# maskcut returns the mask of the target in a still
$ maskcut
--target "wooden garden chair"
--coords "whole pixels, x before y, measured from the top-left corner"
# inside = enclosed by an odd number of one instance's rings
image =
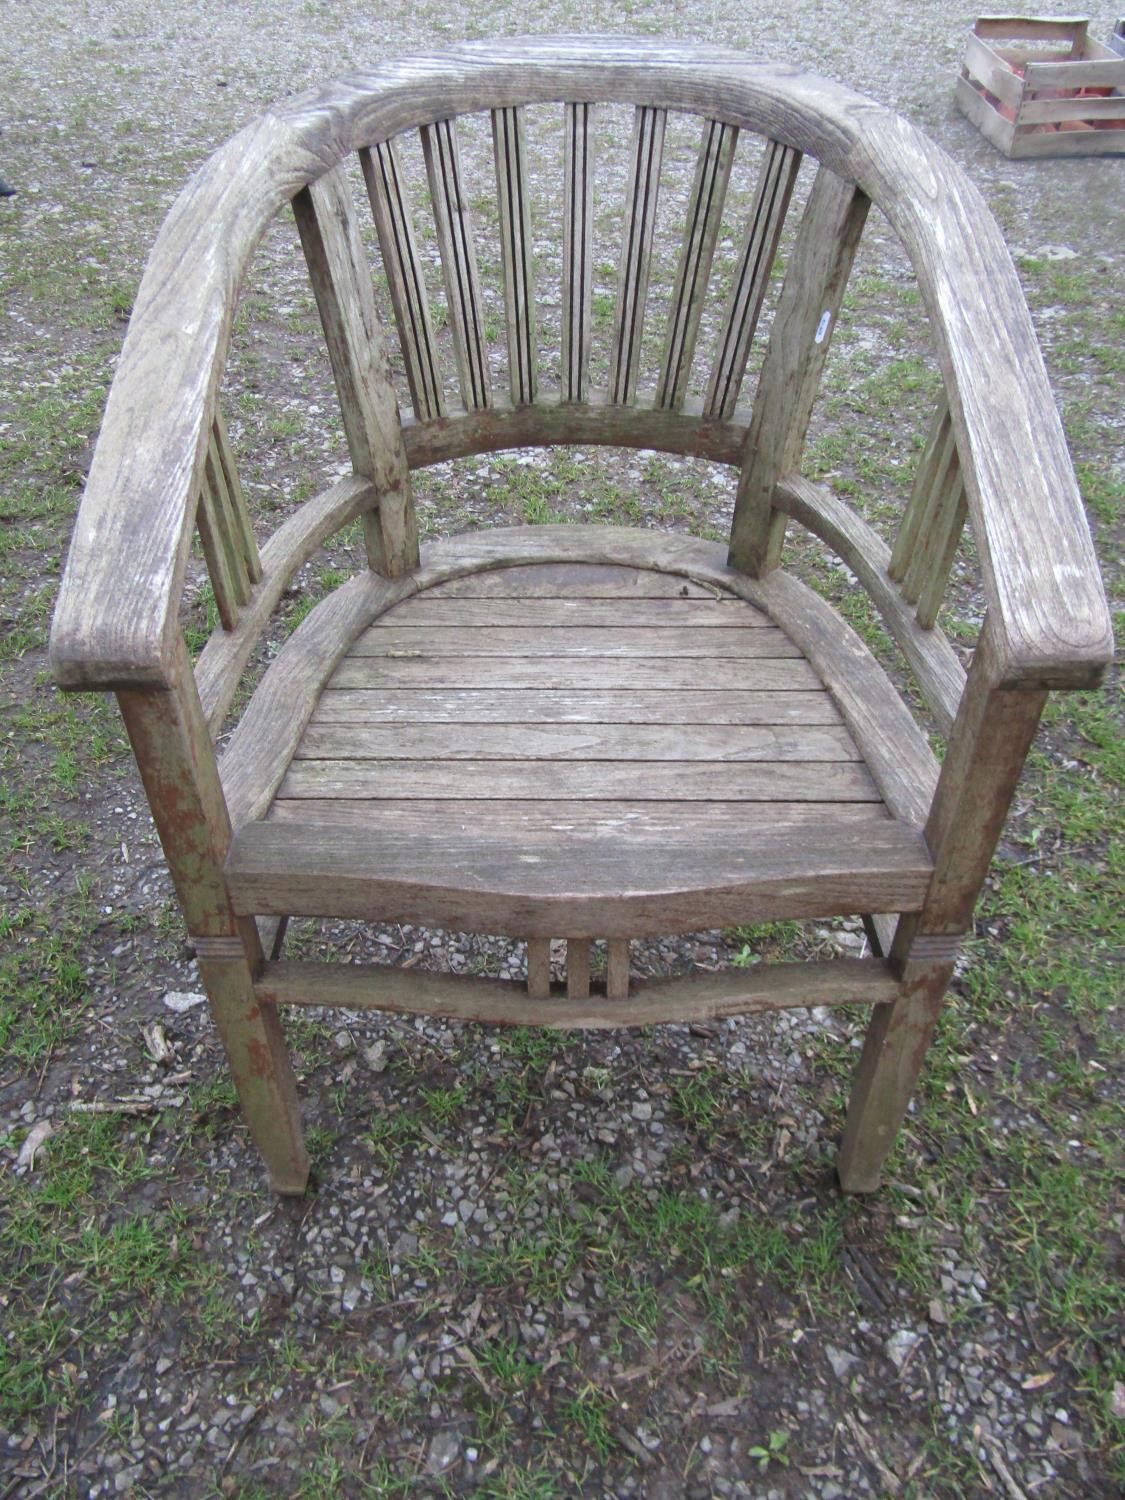
[[[555,1027],[618,1026],[843,1003],[873,1007],[838,1156],[844,1190],[872,1191],[905,1110],[1048,690],[1094,687],[1111,655],[1109,619],[1077,486],[1026,306],[996,223],[965,175],[908,123],[849,91],[797,70],[680,43],[570,38],[496,42],[386,65],[273,108],[211,157],[174,206],[155,246],[134,309],[69,555],[51,642],[60,686],[116,692],[246,1118],[278,1192],[301,1193],[309,1171],[279,1007],[339,1005]],[[914,264],[944,390],[891,546],[838,494],[801,474],[806,433],[853,257],[875,204]],[[268,224],[294,213],[339,397],[352,472],[299,506],[259,550],[218,403],[240,286]],[[576,524],[477,531],[419,548],[411,472],[468,455],[552,444],[603,444],[711,459],[739,476],[729,546],[654,530]],[[527,985],[365,964],[295,962],[263,949],[260,920],[294,915],[412,923],[527,940]],[[861,913],[873,956],[630,983],[629,939],[726,925]],[[948,748],[940,764],[889,677],[835,609],[779,564],[790,521],[839,554],[880,614]],[[248,662],[290,580],[321,545],[361,517],[368,565],[312,610],[269,665],[220,754],[214,746]],[[613,327],[600,349],[591,311],[599,171],[592,120],[610,102],[634,111]],[[503,384],[490,364],[458,118],[478,112],[491,119],[506,330]],[[675,213],[683,238],[672,284],[649,286],[666,122],[691,115],[702,132],[694,180]],[[966,520],[987,611],[968,675],[936,621]],[[532,199],[561,194],[562,250],[560,348],[548,348],[533,276]],[[197,527],[222,622],[194,664],[184,644],[180,610]],[[811,186],[794,221],[755,392],[743,377],[802,159]],[[359,157],[397,332],[395,386],[350,171]],[[724,227],[723,204],[736,146],[761,152],[750,222]],[[527,107],[550,105],[559,140],[549,183],[529,178]],[[444,281],[448,331],[436,337],[419,230],[427,190]],[[719,233],[736,237],[731,290],[712,287]],[[428,181],[408,181],[404,141],[420,132]],[[566,939],[566,992],[550,985],[550,939]],[[590,942],[609,941],[604,994],[591,983]],[[705,313],[719,337],[698,338]]]

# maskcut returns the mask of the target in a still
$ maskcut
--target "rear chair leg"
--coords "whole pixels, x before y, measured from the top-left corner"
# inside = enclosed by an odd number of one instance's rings
[[[276,1006],[256,1000],[250,968],[239,937],[224,939],[196,939],[199,973],[224,1047],[243,1114],[268,1170],[271,1186],[277,1193],[299,1196],[306,1190],[311,1165],[303,1142],[296,1082]]]
[[[922,1062],[933,1035],[945,992],[953,973],[957,938],[917,937],[912,944],[910,957],[903,968],[901,994],[892,1004],[877,1007],[871,1017],[853,1085],[836,1171],[843,1191],[851,1193],[870,1193],[879,1189],[882,1166],[893,1145],[915,1087]]]

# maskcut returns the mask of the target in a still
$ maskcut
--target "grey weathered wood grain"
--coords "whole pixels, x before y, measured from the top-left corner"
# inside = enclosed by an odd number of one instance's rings
[[[216,735],[237,689],[238,682],[263,629],[293,576],[324,542],[354,518],[372,507],[374,492],[369,480],[349,476],[306,502],[270,537],[261,554],[261,577],[232,630],[212,634],[196,665],[196,682],[210,731]]]
[[[774,493],[777,505],[829,544],[862,582],[906,659],[941,732],[948,733],[955,719],[966,676],[951,645],[940,631],[926,628],[913,611],[906,607],[890,576],[891,551],[873,529],[826,487],[795,475],[783,476]]]
[[[888,1005],[899,991],[898,981],[880,961],[843,959],[818,965],[784,964],[724,974],[697,974],[671,981],[635,982],[630,1000],[611,1003],[596,997],[531,1001],[519,982],[468,978],[381,966],[356,964],[329,966],[291,961],[267,964],[256,984],[257,996],[269,1005],[323,1005],[458,1018],[501,1025],[538,1026],[559,1029],[612,1028],[713,1019],[762,1011],[847,1004]]]
[[[629,937],[760,920],[765,911],[784,918],[865,910],[918,909],[928,888],[933,865],[920,832],[890,820],[765,827],[750,847],[717,839],[706,847],[677,845],[662,856],[657,844],[644,845],[644,860],[637,860],[626,842],[543,851],[443,833],[403,840],[374,828],[331,825],[326,837],[318,837],[314,808],[307,821],[250,823],[236,834],[225,870],[235,910],[248,914],[326,915],[424,923],[460,931],[507,932],[518,936]]]
[[[535,312],[535,286],[528,179],[522,110],[515,106],[492,110],[492,119],[509,362],[509,383],[513,407],[533,403],[536,394],[538,353]]]
[[[409,571],[418,561],[418,537],[406,457],[386,350],[375,308],[371,277],[347,180],[338,168],[315,181],[295,196],[293,206],[323,327],[354,472],[372,482],[379,500],[377,512],[365,514],[365,533],[370,564],[377,571],[393,578]]]
[[[619,269],[609,390],[612,404],[630,406],[636,397],[659,188],[666,120],[665,110],[643,106],[636,109],[631,152],[631,175],[627,191]]]
[[[400,605],[383,619],[405,633],[419,627],[465,629],[480,626],[511,628],[535,627],[540,631],[554,630],[561,637],[572,628],[651,631],[672,626],[695,630],[721,628],[727,633],[772,627],[764,614],[732,596],[681,598],[672,585],[665,597],[593,598],[589,597],[463,598],[436,596],[436,590],[411,600],[408,609]]]
[[[551,986],[550,967],[550,937],[530,937],[527,946],[527,994],[529,999],[535,1001],[545,1000],[549,998]]]
[[[657,387],[656,404],[660,408],[679,409],[686,393],[724,205],[737,139],[737,130],[712,119],[704,122],[702,140],[686,217],[686,230],[672,293],[661,372]]]
[[[744,374],[801,160],[800,152],[775,141],[768,141],[740,258],[721,326],[721,331],[713,361],[704,409],[708,415],[727,421],[734,415]]]
[[[697,691],[641,690],[483,689],[461,687],[448,689],[419,689],[397,691],[329,689],[319,698],[311,723],[396,724],[596,724],[696,726],[727,725],[766,725],[807,726],[840,724],[840,715],[827,691]]]
[[[910,494],[895,536],[887,571],[890,578],[901,584],[919,537],[924,527],[930,499],[947,465],[955,461],[955,442],[948,404],[943,390],[935,412],[915,473]]]
[[[563,400],[569,403],[587,400],[592,297],[591,230],[593,174],[590,134],[590,104],[579,102],[565,105],[564,139],[563,263],[561,375]]]
[[[318,691],[355,635],[381,607],[396,600],[411,586],[408,580],[386,580],[374,574],[359,575],[317,605],[264,674],[249,706],[224,749],[220,762],[223,790],[234,827],[265,812],[311,714]]]
[[[398,141],[392,138],[359,153],[391,298],[415,417],[420,421],[429,421],[444,415],[445,403],[439,356],[436,348],[425,277],[416,241],[411,200],[403,176]]]
[[[401,1004],[563,1024],[609,1024],[848,998],[883,1001],[865,1044],[839,1166],[844,1187],[869,1191],[903,1113],[1049,685],[1093,685],[1111,654],[1108,617],[1071,467],[1026,309],[996,226],[964,177],[905,123],[829,84],[706,49],[626,40],[532,39],[395,63],[279,106],[214,157],[173,209],[142,281],[85,495],[52,634],[52,663],[65,687],[115,686],[250,1124],[281,1191],[301,1191],[308,1170],[274,1002]],[[799,479],[800,448],[852,250],[868,200],[881,208],[915,265],[949,406],[893,556],[831,494]],[[215,416],[237,299],[253,252],[276,212],[291,201],[302,234],[357,478],[316,500],[258,554],[228,444]],[[743,464],[730,553],[683,537],[594,528],[469,536],[417,555],[408,467],[505,446],[577,441],[659,449]],[[502,932],[528,939],[531,997],[519,1002],[410,977],[266,968],[254,917],[304,912]],[[363,512],[372,569],[313,610],[267,671],[217,767],[178,630],[191,531],[198,509],[224,628],[199,667],[214,725],[294,559],[350,508]],[[625,1000],[632,936],[860,910],[883,939],[899,912],[887,965],[832,966],[819,977],[738,976]],[[386,623],[371,630],[383,653],[346,662],[365,686],[339,689],[293,759],[336,664],[373,621],[417,593],[477,580],[476,601],[555,601],[577,582],[605,601],[742,600],[771,618],[806,659],[745,654],[778,649],[774,628],[600,623],[574,621]],[[568,106],[566,337],[563,398],[537,394],[521,109],[540,102]],[[786,514],[798,515],[854,564],[920,677],[954,723],[940,774],[919,729],[870,653],[820,598],[775,569]],[[606,99],[635,107],[637,127],[609,392],[589,392],[589,107]],[[719,371],[706,404],[683,397],[725,169],[722,144],[737,130],[762,133],[772,144]],[[713,122],[700,162],[658,391],[640,393],[639,369],[664,116],[672,108]],[[492,409],[478,283],[453,120],[470,109],[493,112],[512,366],[512,400]],[[423,131],[464,407],[444,414],[405,197],[391,194],[395,136]],[[417,298],[406,359],[417,416],[402,430],[343,164],[358,149],[383,196],[384,238],[400,236],[387,271],[400,329]],[[798,156],[816,157],[819,171],[782,293],[753,416],[732,402]],[[973,528],[988,610],[964,693],[932,626],[966,514]],[[606,1001],[591,1002],[577,949],[573,1000],[556,1002],[550,988],[549,939],[609,940]],[[481,715],[450,747],[451,713]],[[1041,100],[1038,117],[1067,115],[1074,105]],[[628,568],[661,578],[629,591]],[[526,723],[531,706],[560,718]]]
[[[849,733],[840,726],[758,726],[743,728],[721,725],[666,726],[662,725],[554,725],[538,723],[528,717],[507,724],[394,726],[317,721],[309,724],[295,752],[295,759],[453,760],[524,759],[533,760],[702,761],[739,763],[753,760],[818,762],[858,760],[859,756]]]
[[[320,691],[347,644],[384,611],[415,592],[477,570],[531,561],[569,566],[595,552],[595,562],[617,568],[642,565],[734,593],[772,614],[818,667],[795,660],[740,662],[735,680],[729,663],[720,663],[715,682],[701,681],[706,663],[632,660],[624,683],[622,661],[552,664],[551,683],[544,682],[534,660],[507,664],[500,658],[460,658],[454,663],[426,663],[424,659],[343,661],[333,685],[374,687],[365,674],[372,665],[380,670],[379,686],[464,689],[468,661],[480,687],[515,688],[699,692],[720,690],[808,692],[827,680],[854,736],[891,806],[914,818],[934,771],[928,748],[894,689],[863,646],[831,610],[796,581],[779,575],[758,583],[725,566],[718,544],[609,527],[588,531],[563,526],[474,533],[432,546],[419,573],[365,590],[362,579],[315,608],[272,663],[223,759],[235,824],[261,808],[279,782]],[[346,609],[346,629],[333,625],[332,609]]]
[[[987,600],[994,611],[1010,684],[1087,686],[1096,683],[1112,653],[1109,619],[1070,461],[1019,283],[995,223],[966,177],[911,126],[848,91],[794,70],[705,49],[640,41],[539,39],[398,62],[278,106],[215,155],[177,202],[162,232],[137,297],[85,495],[52,634],[52,661],[63,686],[96,688],[161,684],[175,650],[179,604],[210,418],[228,344],[238,288],[265,226],[282,205],[354,150],[463,109],[549,102],[607,100],[697,112],[766,135],[814,157],[880,205],[914,263],[951,403]],[[107,608],[123,558],[129,558],[131,597]]]
[[[386,760],[382,759],[293,760],[278,791],[286,799],[406,798],[443,799],[567,800],[612,799],[688,802],[701,800],[770,801],[880,801],[880,794],[863,763],[847,761],[684,761],[674,762],[502,759],[480,760]]]
[[[870,203],[866,195],[822,166],[813,184],[786,273],[760,377],[732,521],[730,555],[732,564],[757,577],[777,566],[784,534],[784,515],[774,508],[774,489],[781,476],[799,468],[805,436],[850,268]]]
[[[307,823],[315,810],[316,823],[368,828],[406,840],[430,834],[437,825],[457,835],[531,849],[552,849],[575,841],[653,843],[666,847],[698,846],[700,839],[750,845],[763,828],[763,811],[759,803],[714,800],[691,804],[592,799],[579,802],[559,800],[494,801],[443,799],[317,799],[314,811],[307,799],[288,799],[276,797],[267,814],[271,820]],[[773,802],[769,804],[768,821],[771,828],[820,826],[827,838],[836,822],[886,822],[888,815],[881,802]]]
[[[815,670],[808,662],[790,658],[732,661],[694,658],[550,658],[458,657],[437,654],[397,657],[350,656],[341,662],[330,682],[332,688],[348,689],[399,688],[525,688],[534,690],[559,689],[709,691],[732,687],[750,691],[808,691],[821,685]]]
[[[205,481],[200,492],[196,522],[220,621],[223,628],[229,631],[237,627],[240,608],[249,599],[249,583],[233,542],[222,490],[216,491],[213,462],[210,447],[205,467]]]
[[[591,956],[589,939],[568,938],[566,944],[566,975],[567,999],[573,1001],[584,1001],[590,998]]]
[[[447,117],[422,127],[421,134],[444,277],[449,318],[463,405],[468,411],[490,406],[492,400],[481,296],[469,202],[464,182],[455,120]]]
[[[858,636],[825,601],[792,576],[776,570],[765,579],[762,597],[770,599],[771,611],[815,665],[822,680],[832,694],[892,815],[920,825],[926,820],[939,770],[925,737],[891,683]]]
[[[430,584],[419,605],[447,600],[505,600],[518,607],[539,610],[546,601],[584,608],[590,601],[629,600],[630,618],[634,607],[643,610],[649,600],[707,601],[726,606],[744,607],[744,601],[712,584],[703,585],[683,575],[662,573],[649,568],[611,563],[572,561],[515,563],[493,571],[477,572]],[[752,617],[770,623],[759,611]]]
[[[620,1003],[628,1000],[630,980],[630,943],[628,938],[610,938],[607,945],[606,996],[608,1002]]]
[[[585,401],[572,403],[541,387],[538,399],[531,406],[513,407],[498,400],[487,410],[464,413],[452,409],[444,422],[425,425],[404,421],[404,438],[411,467],[421,467],[496,449],[559,444],[591,444],[636,448],[652,448],[738,465],[750,415],[740,407],[730,422],[704,416],[700,398],[685,396],[681,412],[656,408],[652,393],[639,392],[630,406],[612,406],[605,391],[589,390]]]
[[[350,651],[353,657],[409,658],[415,656],[476,656],[575,658],[603,659],[620,658],[704,658],[712,661],[799,658],[802,653],[774,626],[750,630],[728,629],[699,629],[689,626],[666,625],[654,628],[574,627],[562,629],[551,628],[482,626],[460,627],[400,625],[397,619],[378,622],[357,640]]]

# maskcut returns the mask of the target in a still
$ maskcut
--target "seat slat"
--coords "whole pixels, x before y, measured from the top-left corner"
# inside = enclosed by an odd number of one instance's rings
[[[768,659],[799,658],[801,654],[781,630],[771,626],[752,630],[679,627],[612,629],[576,626],[571,628],[465,627],[399,625],[394,617],[369,628],[351,647],[352,657],[404,657],[416,655],[533,657],[610,659],[619,657],[640,658]]]
[[[444,276],[450,322],[463,404],[466,410],[483,409],[492,404],[480,288],[468,197],[463,181],[455,120],[447,119],[422,127],[421,135]]]
[[[617,405],[632,405],[636,396],[653,239],[655,227],[667,111],[646,107],[636,109],[631,154],[631,179],[626,198],[626,218],[619,271],[610,384],[610,400]]]
[[[859,757],[853,740],[842,726],[757,726],[741,728],[719,725],[692,727],[657,725],[547,725],[524,721],[516,724],[384,726],[365,724],[319,723],[308,726],[297,753],[300,759],[332,759],[475,760],[521,758],[540,760],[699,761],[856,761]]]
[[[761,804],[723,800],[669,804],[621,799],[503,801],[359,798],[290,799],[279,796],[270,807],[269,820],[341,826],[381,831],[407,841],[417,836],[433,836],[435,827],[480,840],[549,849],[576,841],[595,842],[628,839],[631,844],[654,843],[666,847],[717,841],[749,848],[763,831]],[[885,822],[889,818],[884,806],[870,802],[808,802],[779,801],[769,804],[768,829],[831,827],[840,822]]]
[[[591,104],[579,102],[565,105],[565,160],[563,226],[563,258],[561,371],[563,399],[569,403],[587,400],[592,296],[591,255],[592,176],[589,131]]]
[[[714,120],[704,121],[702,139],[687,215],[687,227],[673,290],[660,379],[657,386],[656,405],[665,409],[679,410],[687,388],[738,135],[737,129]]]
[[[428,599],[448,599],[457,598],[525,600],[547,598],[584,599],[702,599],[731,601],[735,595],[708,583],[697,582],[688,577],[629,566],[583,563],[540,563],[518,564],[447,580],[427,589]]]
[[[348,799],[370,795],[382,798],[469,799],[595,799],[614,798],[682,802],[718,799],[755,802],[786,801],[880,801],[880,795],[863,762],[746,762],[734,767],[728,762],[561,761],[556,763],[527,760],[460,761],[293,760],[278,791],[282,797]]]
[[[706,415],[728,421],[735,411],[749,355],[801,160],[801,152],[771,140],[767,146],[740,260],[724,316],[705,401]]]
[[[492,117],[507,328],[511,398],[515,407],[533,402],[537,391],[537,344],[535,320],[535,300],[527,171],[522,108],[509,107],[492,110]]]
[[[575,723],[692,726],[723,725],[836,725],[842,721],[830,695],[824,691],[629,691],[546,688],[542,689],[464,688],[459,686],[445,689],[416,687],[389,694],[384,691],[335,688],[323,692],[311,721],[387,724]]]
[[[524,936],[628,937],[755,920],[766,907],[775,919],[857,910],[915,910],[921,904],[933,869],[922,835],[899,824],[842,822],[778,830],[766,828],[749,844],[647,845],[641,861],[625,839],[590,846],[562,844],[549,852],[452,836],[447,830],[408,840],[363,828],[326,827],[310,821],[251,824],[236,835],[226,865],[226,881],[237,913],[324,916],[421,922],[462,931],[522,930]]]
[[[359,153],[395,315],[414,413],[420,422],[433,420],[445,414],[445,400],[425,280],[415,236],[412,208],[402,172],[398,142],[394,137],[373,148]]]
[[[604,600],[569,598],[546,598],[533,600],[436,598],[429,592],[412,600],[408,611],[396,610],[383,618],[403,629],[419,627],[532,627],[562,631],[577,626],[590,629],[647,630],[676,626],[704,629],[719,627],[732,631],[767,628],[772,624],[764,613],[730,596],[724,599],[664,599]]]
[[[584,689],[701,691],[737,687],[743,690],[784,692],[813,690],[822,685],[808,662],[789,658],[743,661],[733,666],[729,661],[637,658],[506,659],[499,657],[420,656],[399,658],[351,657],[342,662],[328,684],[334,688],[461,688],[468,681],[479,687],[545,689]]]

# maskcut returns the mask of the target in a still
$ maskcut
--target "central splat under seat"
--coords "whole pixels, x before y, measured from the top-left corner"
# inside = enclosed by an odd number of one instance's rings
[[[309,1172],[279,1006],[336,1004],[558,1027],[635,1025],[784,1007],[863,1003],[873,1007],[838,1159],[844,1189],[873,1191],[908,1101],[1048,689],[1096,685],[1111,654],[1109,620],[1066,446],[1015,273],[988,209],[955,166],[905,122],[854,94],[796,71],[679,44],[572,38],[486,44],[387,66],[277,107],[215,154],[172,209],[141,286],[76,530],[51,644],[63,687],[116,690],[246,1116],[278,1191],[302,1192]],[[874,203],[913,263],[944,386],[890,545],[830,488],[801,475],[806,435],[853,259]],[[238,295],[262,234],[292,206],[339,400],[352,471],[295,510],[260,551],[219,400]],[[729,545],[645,530],[579,525],[477,531],[418,549],[411,471],[480,453],[557,444],[653,449],[731,466],[738,480]],[[372,965],[287,960],[280,950],[290,915],[406,922],[527,940],[527,985]],[[859,914],[874,956],[630,982],[629,939],[729,924]],[[947,746],[941,766],[893,682],[838,612],[780,564],[788,522],[798,522],[843,560],[881,618]],[[314,608],[268,666],[220,753],[214,747],[256,646],[297,570],[355,518],[362,518],[368,565]],[[609,104],[632,110],[612,332],[594,317],[599,203],[597,111]],[[491,349],[470,204],[459,117],[489,120],[506,354]],[[987,612],[968,676],[936,622],[967,522]],[[181,601],[197,528],[221,623],[195,663],[181,636]],[[563,244],[559,282],[537,301],[533,202],[551,194]],[[390,359],[348,165],[367,194],[396,342]],[[700,142],[691,184],[667,183],[664,136],[677,117],[691,117]],[[657,211],[667,199],[681,244],[675,272],[658,288]],[[556,132],[552,172],[528,173],[530,112]],[[441,258],[446,327],[435,333],[429,260]],[[770,316],[755,390],[744,379],[762,309]],[[726,207],[735,161],[752,164],[744,209]],[[566,993],[551,988],[551,939],[566,939]],[[591,982],[591,941],[608,941],[605,986]],[[419,135],[426,182],[411,182],[406,164]],[[419,227],[424,186],[434,257]]]

